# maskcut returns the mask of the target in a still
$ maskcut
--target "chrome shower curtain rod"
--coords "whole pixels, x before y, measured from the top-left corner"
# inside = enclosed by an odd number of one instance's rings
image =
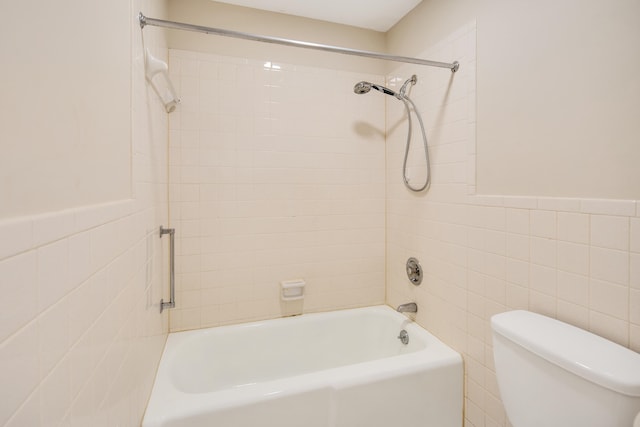
[[[147,25],[174,29],[191,31],[242,39],[296,47],[330,52],[392,61],[444,68],[448,68],[455,73],[459,67],[459,62],[448,63],[409,57],[398,56],[381,53],[334,46],[274,37],[209,27],[158,19],[147,17],[140,13],[139,14],[140,27],[143,28]]]

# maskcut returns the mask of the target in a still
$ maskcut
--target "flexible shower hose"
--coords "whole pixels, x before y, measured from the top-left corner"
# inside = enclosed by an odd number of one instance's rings
[[[403,164],[403,181],[405,186],[410,190],[416,192],[420,192],[428,188],[430,184],[430,164],[427,139],[425,128],[419,111],[413,101],[405,95],[402,95],[401,99],[404,103],[408,118],[408,128],[407,139]],[[412,187],[407,176],[407,161],[410,147],[412,132],[412,128],[411,109],[408,103],[410,103],[414,110],[420,126],[423,139],[424,150],[427,170],[424,184],[420,188]]]

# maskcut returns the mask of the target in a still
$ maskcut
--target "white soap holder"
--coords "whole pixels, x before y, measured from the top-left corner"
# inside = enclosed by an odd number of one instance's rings
[[[304,293],[305,281],[301,279],[285,281],[280,282],[281,290],[281,299],[284,301],[291,301],[300,300],[304,298]]]

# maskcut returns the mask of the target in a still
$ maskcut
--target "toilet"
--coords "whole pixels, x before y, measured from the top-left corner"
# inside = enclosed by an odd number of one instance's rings
[[[494,358],[499,390],[508,417],[513,427],[640,427],[634,420],[640,413],[640,354],[586,331],[548,317],[522,310],[517,310],[494,315],[491,319]]]

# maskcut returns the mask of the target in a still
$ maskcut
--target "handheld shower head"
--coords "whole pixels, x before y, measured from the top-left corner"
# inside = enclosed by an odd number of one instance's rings
[[[369,92],[372,88],[381,92],[385,94],[393,96],[400,99],[398,94],[392,90],[383,86],[364,81],[362,81],[357,83],[354,87],[354,92],[357,94],[364,94]]]
[[[357,83],[354,87],[354,93],[359,94],[363,94],[367,93],[371,90],[372,84],[368,82],[362,81]]]
[[[364,94],[369,92],[372,88],[385,94],[393,96],[403,102],[407,116],[408,122],[407,142],[405,148],[405,154],[403,164],[403,182],[408,189],[415,192],[419,192],[429,188],[431,181],[431,176],[427,136],[421,116],[414,102],[405,94],[409,88],[417,83],[417,76],[415,74],[405,81],[398,92],[392,90],[383,86],[364,81],[358,82],[354,87],[355,94]],[[407,161],[410,148],[412,132],[412,111],[419,123],[423,141],[424,151],[426,166],[426,177],[424,182],[421,186],[415,187],[410,184],[407,172]]]

